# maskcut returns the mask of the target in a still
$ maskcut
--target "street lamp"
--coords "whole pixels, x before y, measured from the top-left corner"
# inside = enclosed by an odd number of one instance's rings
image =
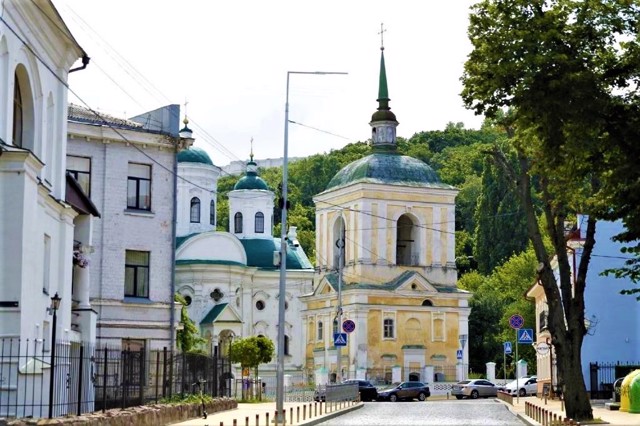
[[[284,148],[282,180],[282,191],[280,204],[281,212],[281,238],[280,261],[279,304],[278,314],[277,373],[276,382],[277,386],[276,393],[276,408],[278,419],[282,415],[284,398],[284,345],[285,341],[284,337],[286,280],[286,254],[287,244],[286,240],[287,232],[287,223],[286,225],[287,213],[288,145],[289,103],[289,83],[291,74],[329,75],[334,74],[344,75],[349,73],[343,72],[334,72],[314,71],[310,72],[302,71],[288,71],[286,83],[285,121],[284,134]]]
[[[49,409],[48,418],[51,419],[53,415],[53,399],[54,377],[54,367],[55,359],[56,339],[57,313],[61,300],[57,292],[51,299],[51,303],[50,310],[53,316],[52,327],[51,350],[50,376],[49,391]]]

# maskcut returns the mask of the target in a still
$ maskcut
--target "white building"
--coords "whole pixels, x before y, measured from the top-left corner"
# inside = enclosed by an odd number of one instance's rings
[[[193,147],[179,154],[180,177],[188,176],[187,182],[179,183],[178,202],[178,238],[176,256],[177,291],[189,302],[188,310],[190,318],[200,325],[201,334],[207,339],[209,351],[225,354],[232,338],[264,335],[276,343],[280,276],[277,254],[280,250],[280,239],[272,236],[273,222],[274,194],[257,174],[257,164],[252,160],[248,162],[246,175],[240,178],[229,195],[230,232],[215,231],[215,218],[210,214],[217,188],[217,179],[220,172],[204,151]],[[312,291],[314,270],[296,238],[295,227],[290,227],[287,257],[287,278],[285,340],[285,371],[299,378],[304,362],[304,329],[300,320],[301,303],[298,297]],[[276,357],[273,362],[260,367],[261,376],[275,376]]]
[[[170,105],[132,119],[124,119],[103,115],[98,116],[86,108],[71,105],[69,109],[67,169],[81,185],[84,191],[101,211],[102,217],[93,222],[92,243],[81,248],[91,260],[84,276],[90,283],[90,306],[97,314],[97,341],[130,349],[145,348],[151,350],[172,347],[175,338],[176,308],[172,300],[173,288],[173,221],[176,156],[176,150],[186,141],[178,136],[179,105]],[[165,125],[155,129],[148,129],[145,124],[147,115],[166,116]],[[159,120],[148,120],[155,123]]]
[[[58,341],[75,342],[91,340],[91,324],[94,317],[89,311],[75,312],[73,301],[88,301],[88,287],[72,286],[74,241],[87,242],[90,237],[91,216],[99,213],[65,176],[67,97],[67,79],[70,72],[83,69],[90,59],[76,42],[50,0],[0,0],[1,19],[0,26],[0,200],[0,329],[2,357],[1,365],[0,416],[46,416],[46,406],[40,405],[48,399],[50,365],[44,360],[51,358],[53,333]],[[50,308],[56,293],[60,299],[59,309],[55,312]],[[80,57],[85,65],[70,69]],[[77,318],[78,329],[72,329],[72,317]],[[20,412],[25,403],[29,404],[29,412]],[[58,402],[64,403],[65,395],[60,395]]]

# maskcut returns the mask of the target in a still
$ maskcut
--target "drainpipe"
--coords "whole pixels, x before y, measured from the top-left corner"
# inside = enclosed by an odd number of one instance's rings
[[[68,72],[69,74],[73,72],[83,70],[86,68],[90,61],[90,57],[89,57],[85,54],[83,54],[82,61],[82,66],[77,67],[69,70]]]

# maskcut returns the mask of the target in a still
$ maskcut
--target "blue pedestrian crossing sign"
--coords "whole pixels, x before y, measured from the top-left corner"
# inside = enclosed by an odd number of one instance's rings
[[[463,351],[460,349],[458,349],[457,352],[456,357],[458,360],[462,360],[463,358]]]
[[[347,342],[347,333],[334,333],[334,346],[346,346]]]
[[[518,343],[521,344],[532,344],[533,342],[533,330],[531,329],[519,329],[517,332]]]
[[[512,347],[511,342],[505,342],[503,343],[504,347],[504,354],[509,355],[512,353]]]

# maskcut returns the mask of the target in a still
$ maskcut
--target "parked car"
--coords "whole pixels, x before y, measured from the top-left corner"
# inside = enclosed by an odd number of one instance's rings
[[[416,399],[423,401],[431,395],[429,387],[425,383],[416,381],[407,381],[401,383],[394,387],[389,389],[378,391],[378,400],[387,400],[393,402],[401,400],[409,400]]]
[[[493,397],[497,396],[498,387],[494,384],[484,379],[475,379],[471,380],[463,380],[453,385],[451,393],[453,395],[458,399],[467,398],[476,399],[480,397]]]
[[[378,393],[376,387],[371,384],[368,380],[361,380],[351,379],[349,380],[343,381],[343,384],[357,384],[358,386],[361,401],[374,401],[378,398]]]
[[[527,395],[535,395],[537,392],[537,376],[525,376],[518,379],[508,383],[505,386],[499,387],[499,390],[506,392],[512,395],[526,396]]]

